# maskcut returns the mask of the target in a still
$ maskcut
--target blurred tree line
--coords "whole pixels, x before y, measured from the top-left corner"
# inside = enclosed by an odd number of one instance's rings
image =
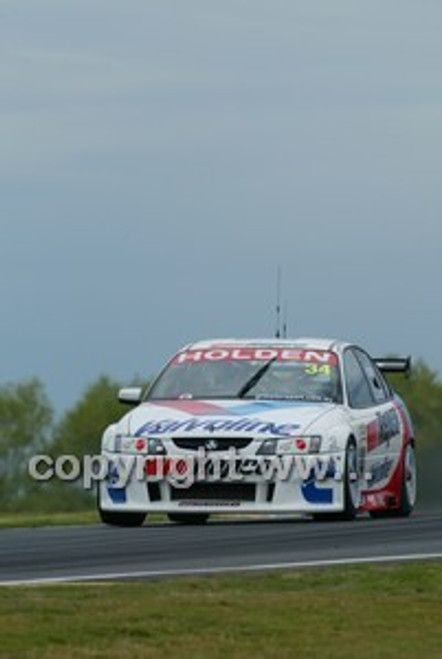
[[[68,483],[53,479],[45,483],[33,481],[29,476],[27,468],[29,459],[32,455],[45,453],[54,457],[69,454],[80,458],[86,454],[93,455],[99,453],[101,436],[105,427],[127,412],[128,408],[117,401],[117,390],[124,385],[103,374],[86,389],[80,400],[57,421],[42,382],[35,378],[21,383],[0,386],[0,491],[1,511],[67,511],[95,508],[94,494],[84,490],[80,483]],[[412,377],[390,376],[392,385],[405,401],[413,418],[418,449],[419,475],[419,498],[421,505],[441,505],[442,499],[442,381],[424,362],[420,361],[413,367]]]
[[[0,386],[0,491],[1,511],[65,511],[80,510],[94,507],[94,494],[85,490],[79,482],[63,482],[55,478],[45,482],[36,482],[28,476],[28,460],[32,455],[45,454],[55,458],[62,455],[73,455],[81,459],[85,455],[95,455],[99,453],[101,436],[104,428],[127,412],[129,408],[117,401],[117,392],[123,385],[103,374],[86,389],[80,400],[56,422],[54,412],[43,385],[37,378],[18,384]]]
[[[408,406],[414,425],[417,450],[418,470],[418,504],[425,506],[442,506],[442,381],[434,370],[430,369],[424,361],[420,360],[413,365],[411,376],[407,378],[399,375],[389,376],[389,380],[396,391],[403,399]]]

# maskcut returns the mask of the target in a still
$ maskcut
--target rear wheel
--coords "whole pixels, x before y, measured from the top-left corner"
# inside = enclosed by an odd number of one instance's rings
[[[98,511],[101,522],[108,525],[123,527],[137,527],[142,525],[146,518],[146,514],[134,512],[120,512],[106,511],[99,508]]]
[[[411,514],[415,506],[417,489],[417,474],[415,450],[413,444],[409,443],[406,447],[404,455],[400,495],[400,502],[398,507],[393,509],[376,511],[370,511],[370,516],[376,519],[388,517],[406,517]]]
[[[168,515],[169,521],[174,522],[194,525],[203,524],[207,522],[209,518],[209,514],[199,513],[201,514],[193,513],[172,513]]]
[[[354,440],[350,439],[347,445],[345,459],[345,465],[343,478],[344,480],[344,510],[339,512],[325,513],[317,513],[313,514],[313,518],[318,521],[329,521],[352,520],[356,517],[360,503],[360,484],[358,476],[358,463],[357,448]]]

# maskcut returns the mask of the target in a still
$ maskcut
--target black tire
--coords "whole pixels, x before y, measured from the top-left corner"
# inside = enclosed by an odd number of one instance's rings
[[[354,476],[358,471],[357,448],[354,440],[350,439],[347,445],[346,450],[344,474],[344,511],[325,513],[314,513],[312,516],[315,521],[349,521],[356,518],[358,511],[358,505],[354,498],[355,494],[353,488],[354,480]]]
[[[370,511],[371,518],[376,519],[400,517],[409,517],[414,509],[416,493],[416,461],[414,445],[410,443],[406,446],[403,464],[401,486],[399,506],[397,508],[375,511]]]
[[[198,525],[205,524],[208,520],[210,516],[209,514],[201,513],[172,513],[168,515],[169,521],[173,522],[194,525]]]
[[[120,512],[106,511],[98,508],[98,511],[101,522],[108,525],[122,527],[140,527],[144,522],[146,517],[146,513],[128,512]]]

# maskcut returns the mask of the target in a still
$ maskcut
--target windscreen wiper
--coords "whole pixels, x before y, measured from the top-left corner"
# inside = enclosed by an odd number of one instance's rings
[[[263,364],[242,386],[238,392],[237,395],[238,398],[242,398],[254,387],[267,371],[271,365],[277,358],[277,355],[271,359]]]

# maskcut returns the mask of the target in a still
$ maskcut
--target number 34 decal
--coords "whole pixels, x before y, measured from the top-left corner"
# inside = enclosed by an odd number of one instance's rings
[[[305,373],[309,375],[330,375],[331,371],[331,369],[330,365],[326,364],[318,364],[312,363],[307,365],[305,369]]]

